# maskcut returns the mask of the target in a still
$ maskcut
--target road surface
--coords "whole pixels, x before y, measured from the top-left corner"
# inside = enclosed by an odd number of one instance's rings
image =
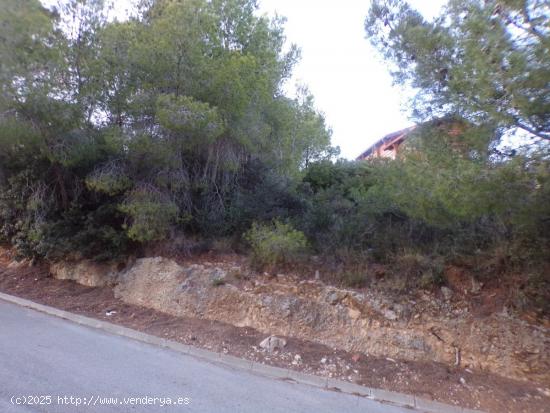
[[[146,344],[78,325],[52,316],[4,302],[0,299],[0,412],[63,412],[145,412],[193,412],[208,413],[239,412],[313,412],[410,413],[410,410],[387,405],[356,396],[334,392],[305,385],[266,378],[255,374],[207,362],[166,349]]]

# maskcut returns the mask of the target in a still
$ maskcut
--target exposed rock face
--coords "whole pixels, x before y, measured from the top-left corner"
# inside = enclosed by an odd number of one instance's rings
[[[377,356],[416,360],[438,361],[452,365],[460,359],[463,366],[490,371],[505,377],[534,380],[544,384],[550,382],[550,331],[544,327],[534,326],[504,313],[476,318],[466,309],[453,308],[448,300],[440,301],[430,294],[416,301],[396,303],[378,293],[367,291],[363,293],[326,286],[317,280],[303,281],[280,275],[275,280],[260,279],[234,285],[223,264],[210,264],[181,266],[169,259],[157,257],[139,259],[128,269],[119,275],[115,295],[127,303],[148,307],[177,316],[197,317],[225,322],[238,326],[252,327],[269,335],[289,336],[317,342],[347,351],[367,353]],[[92,276],[82,277],[83,269],[71,272],[67,269],[63,274],[70,274],[70,279],[85,280],[88,286],[97,280]],[[110,280],[118,277],[101,275]]]
[[[258,345],[269,353],[274,353],[275,351],[282,350],[286,345],[286,340],[283,339],[275,336],[270,336],[266,338]]]
[[[91,261],[81,261],[77,263],[69,262],[58,262],[50,265],[50,272],[54,278],[65,280],[73,280],[83,285],[94,287],[107,286],[116,284],[119,273],[119,264],[115,263],[99,263]]]
[[[33,261],[28,259],[24,259],[20,261],[12,261],[8,264],[8,268],[13,269],[20,268],[29,267],[33,265]]]

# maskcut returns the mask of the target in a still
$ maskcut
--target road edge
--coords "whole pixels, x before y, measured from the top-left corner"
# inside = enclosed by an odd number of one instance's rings
[[[91,318],[41,304],[22,298],[0,292],[0,300],[34,310],[82,325],[145,343],[171,349],[183,354],[236,369],[248,371],[266,377],[293,382],[364,397],[381,402],[388,403],[401,407],[412,408],[422,412],[431,413],[485,413],[482,411],[469,409],[420,398],[412,395],[371,388],[340,380],[307,374],[291,370],[263,364],[225,354],[199,348],[162,338],[105,321]]]

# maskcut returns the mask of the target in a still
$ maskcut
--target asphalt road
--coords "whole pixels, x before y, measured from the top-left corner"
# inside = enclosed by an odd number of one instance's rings
[[[193,358],[170,350],[149,345],[89,328],[5,302],[0,300],[0,412],[133,412],[199,412],[203,413],[244,412],[283,412],[402,413],[411,411],[359,397],[264,377]]]

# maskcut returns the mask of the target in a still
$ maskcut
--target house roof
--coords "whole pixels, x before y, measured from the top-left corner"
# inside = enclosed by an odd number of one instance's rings
[[[409,133],[416,128],[416,124],[412,126],[392,133],[385,136],[379,140],[374,143],[355,159],[360,160],[367,158],[369,156],[379,147],[397,139],[404,137]]]

